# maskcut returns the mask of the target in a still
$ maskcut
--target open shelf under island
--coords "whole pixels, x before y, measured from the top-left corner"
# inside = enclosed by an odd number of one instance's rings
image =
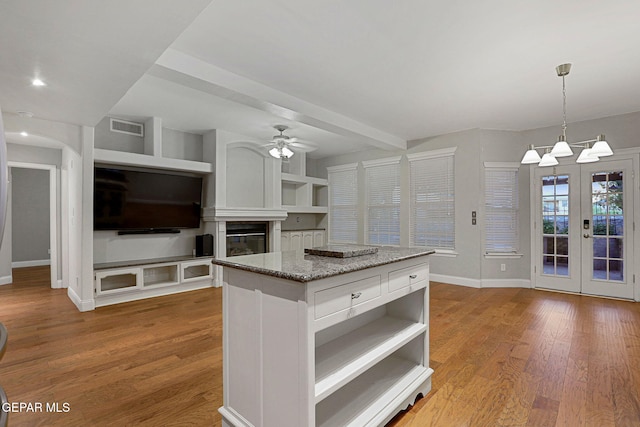
[[[223,312],[224,403],[219,410],[223,418],[223,426],[382,426],[401,410],[414,403],[418,395],[430,392],[432,370],[429,366],[429,256],[434,250],[419,248],[377,247],[377,253],[351,257],[363,246],[322,248],[333,254],[346,250],[347,257],[341,258],[305,254],[301,251],[279,252],[213,259],[213,263],[224,267]]]

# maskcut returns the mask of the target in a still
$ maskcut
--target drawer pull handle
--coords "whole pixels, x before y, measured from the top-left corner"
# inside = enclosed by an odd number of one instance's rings
[[[360,292],[355,292],[357,293],[352,293],[351,295],[351,299],[356,299],[360,297],[362,293]]]
[[[411,279],[416,279],[418,277],[417,274],[413,274],[408,277]]]

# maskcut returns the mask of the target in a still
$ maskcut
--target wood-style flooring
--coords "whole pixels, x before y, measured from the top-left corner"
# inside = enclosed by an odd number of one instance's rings
[[[431,366],[435,369],[432,392],[393,420],[389,425],[399,427],[450,426],[640,426],[640,304],[628,302],[524,289],[478,289],[431,283]],[[106,307],[80,314],[62,289],[49,289],[47,268],[14,269],[14,284],[0,287],[0,319],[9,329],[9,344],[4,358],[0,363],[0,381],[11,402],[51,402],[68,403],[69,412],[27,412],[10,414],[9,426],[219,426],[221,422],[217,409],[222,403],[222,343],[221,290],[214,288]]]

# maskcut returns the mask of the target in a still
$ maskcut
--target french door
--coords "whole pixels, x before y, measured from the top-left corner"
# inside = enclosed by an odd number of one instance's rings
[[[630,299],[634,298],[634,270],[633,243],[634,177],[632,160],[612,160],[580,165],[576,164],[549,168],[536,168],[534,172],[534,205],[533,209],[534,235],[534,287],[563,291]]]

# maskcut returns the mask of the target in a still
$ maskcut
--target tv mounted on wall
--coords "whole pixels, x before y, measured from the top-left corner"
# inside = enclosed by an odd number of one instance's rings
[[[155,172],[96,166],[94,170],[94,230],[118,230],[120,234],[176,232],[181,228],[200,228],[202,178],[161,172]]]

